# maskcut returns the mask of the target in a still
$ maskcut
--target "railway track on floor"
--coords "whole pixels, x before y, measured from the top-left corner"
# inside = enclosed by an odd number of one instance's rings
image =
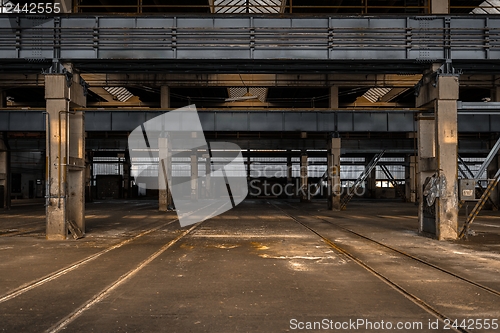
[[[313,217],[319,220],[323,221],[332,225],[337,228],[357,236],[358,237],[366,240],[397,253],[440,271],[449,275],[453,277],[461,280],[474,286],[482,289],[490,293],[500,297],[500,291],[491,288],[459,275],[451,271],[444,268],[438,266],[430,262],[423,259],[407,253],[403,251],[391,246],[378,241],[374,239],[361,234],[350,229],[339,225],[323,217],[315,215]],[[286,204],[290,207],[294,209],[298,209],[296,207]]]
[[[69,314],[47,330],[44,332],[49,333],[56,333],[62,330],[74,320],[87,310],[104,299],[117,288],[126,282],[154,260],[179,241],[200,226],[204,222],[199,222],[183,232],[172,240],[167,243],[144,260],[138,265],[133,268],[95,295],[90,299]]]
[[[10,237],[28,234],[33,233],[40,233],[45,231],[45,227],[33,227],[31,228],[13,228],[6,230],[0,230],[0,237]]]
[[[133,277],[144,268],[175,244],[198,228],[204,222],[200,222],[188,228],[176,229],[174,233],[175,237],[166,242],[160,242],[164,245],[162,245],[138,263],[131,266],[128,271],[121,275],[91,297],[76,307],[70,313],[44,331],[46,332],[55,333],[65,329],[68,325],[86,311],[106,298],[115,290]],[[0,295],[0,304],[10,301],[34,289],[43,291],[42,286],[55,280],[63,277],[69,273],[78,269],[94,261],[105,254],[120,248],[154,232],[171,225],[179,220],[177,218],[166,222],[162,220],[157,220],[141,227],[140,231],[117,243],[109,246],[104,249],[42,277],[20,286],[3,295]],[[201,209],[207,208],[213,204],[200,208]]]
[[[78,268],[95,260],[105,254],[119,248],[136,240],[161,228],[176,222],[179,219],[174,219],[166,223],[155,221],[154,226],[140,232],[118,243],[111,245],[100,251],[75,262],[45,276],[22,285],[15,289],[5,294],[0,296],[0,304],[21,295],[31,290],[41,286],[49,282],[61,277]]]
[[[30,234],[35,233],[44,233],[46,228],[45,225],[45,217],[41,217],[39,221],[16,224],[11,227],[7,227],[0,230],[0,237],[10,237]],[[150,204],[148,202],[144,203],[134,204],[134,211],[148,209]],[[118,211],[114,207],[111,211]],[[35,227],[29,227],[31,226],[37,226]],[[31,206],[32,204],[28,204]]]
[[[378,278],[418,306],[444,323],[449,323],[454,321],[441,312],[433,306],[409,291],[378,270],[369,265],[353,253],[349,251],[315,229],[303,222],[274,203],[270,203],[284,214],[319,237],[331,248],[350,259],[367,271]],[[500,292],[452,272],[439,266],[378,241],[349,229],[336,224],[320,216],[310,215],[314,219],[329,223],[337,228],[378,246],[425,265],[462,281],[496,296],[500,296]],[[449,326],[452,331],[464,333],[471,332],[466,329],[461,327],[456,328]],[[286,205],[298,211],[298,208],[288,204]]]

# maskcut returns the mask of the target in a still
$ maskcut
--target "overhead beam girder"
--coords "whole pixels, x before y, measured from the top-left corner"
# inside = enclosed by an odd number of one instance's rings
[[[414,115],[425,109],[401,110],[348,110],[342,111],[320,110],[246,110],[212,110],[198,109],[204,131],[223,132],[294,132],[298,131],[319,132],[330,132],[336,129],[340,132],[416,132],[417,128]],[[111,132],[130,131],[145,122],[168,111],[155,109],[105,110],[85,109],[86,115],[85,128],[86,132]],[[15,132],[39,132],[45,130],[43,110],[0,110],[0,131]],[[490,109],[478,110],[469,109],[458,112],[458,132],[463,133],[488,133],[497,132],[500,125],[500,114],[497,109]],[[486,105],[495,103],[481,103]]]
[[[420,79],[422,75],[413,75],[403,76],[395,74],[191,74],[187,73],[179,74],[131,74],[85,74],[82,76],[90,86],[115,86],[140,84],[152,86],[159,86],[166,85],[170,87],[309,87],[331,87],[332,85],[344,87],[357,87],[362,86],[371,87],[375,86],[404,87],[413,87]]]
[[[82,78],[92,87],[127,86],[144,85],[154,87],[166,86],[175,88],[188,87],[306,87],[377,87],[412,88],[418,83],[423,75],[373,74],[241,74],[241,78],[236,74],[192,74],[188,73],[178,74],[159,73],[153,74],[121,73],[111,73],[109,74],[82,74]],[[0,87],[44,87],[44,75],[38,74],[0,74]],[[472,87],[493,89],[497,86],[500,79],[500,75],[489,75],[475,74],[475,75],[462,75],[460,82],[460,87]]]

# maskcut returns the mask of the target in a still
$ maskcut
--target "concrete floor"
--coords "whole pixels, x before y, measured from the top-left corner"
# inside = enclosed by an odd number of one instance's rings
[[[425,306],[418,305],[393,285],[397,286],[451,320],[500,320],[500,297],[448,274],[379,246],[337,227],[344,227],[415,256],[494,290],[500,291],[500,212],[484,211],[472,228],[477,234],[468,241],[440,242],[417,235],[416,205],[392,201],[352,201],[345,212],[328,212],[323,201],[305,204],[260,200],[247,200],[235,209],[205,222],[184,237],[178,223],[167,223],[175,219],[175,213],[158,213],[155,201],[118,201],[96,202],[87,205],[87,233],[84,239],[50,242],[44,239],[44,207],[38,202],[17,202],[11,211],[0,211],[0,332],[182,332],[212,332],[379,331],[390,322],[396,332],[398,323],[415,326],[417,332],[449,332]],[[389,283],[331,247],[306,227],[311,228],[354,256],[393,284]],[[332,330],[307,330],[307,323],[319,321]],[[477,333],[500,331],[491,329],[468,329]],[[346,329],[335,330],[335,324],[344,325]],[[293,215],[303,226],[286,214]],[[413,330],[401,328],[402,333]],[[356,329],[351,323],[360,324]]]

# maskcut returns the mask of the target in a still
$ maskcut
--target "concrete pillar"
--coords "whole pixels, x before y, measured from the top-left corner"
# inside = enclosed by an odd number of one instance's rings
[[[246,169],[247,175],[247,180],[250,181],[251,173],[251,158],[249,154],[247,157]],[[250,154],[250,152],[248,149],[247,153]]]
[[[199,186],[198,181],[199,183],[198,170],[198,160],[197,149],[193,149],[192,151],[191,158],[191,199],[194,200],[198,200],[198,190]]]
[[[125,153],[124,156],[123,169],[123,181],[124,187],[123,185],[124,192],[123,197],[127,199],[130,198],[131,194],[130,187],[130,170],[131,168],[130,157],[128,153]]]
[[[339,211],[340,209],[341,189],[340,168],[341,138],[330,138],[328,144],[327,162],[328,182],[328,209]]]
[[[289,149],[287,152],[287,173],[286,171],[287,179],[287,184],[288,184],[292,183],[293,179],[293,168],[291,152]]]
[[[489,179],[493,179],[496,173],[500,167],[500,154],[499,154],[495,157],[494,157],[487,169],[487,178]],[[500,190],[498,185],[491,193],[490,195],[490,199],[498,206],[500,206]],[[487,201],[487,205],[484,206],[491,207],[491,209],[497,210],[496,209],[496,208],[488,202]]]
[[[374,167],[371,171],[369,176],[368,179],[367,187],[368,187],[371,198],[377,198],[377,179],[376,174],[377,176],[376,170],[377,172],[377,167]]]
[[[83,233],[85,229],[85,136],[84,115],[82,111],[69,115],[69,151],[67,175],[67,217],[68,221],[73,221]]]
[[[493,178],[496,172],[500,167],[500,153],[499,153],[496,158],[493,159],[488,169],[487,174],[488,178]],[[491,91],[491,101],[494,102],[500,102],[500,86],[495,86]],[[496,186],[498,187],[491,193],[491,198],[499,207],[500,205],[500,186]],[[492,144],[494,144],[496,140],[493,140]]]
[[[47,174],[48,194],[46,217],[46,238],[50,240],[64,240],[67,236],[67,222],[71,220],[83,233],[85,229],[84,212],[85,197],[84,193],[85,171],[85,145],[84,116],[82,112],[70,112],[71,108],[76,106],[81,107],[86,107],[86,98],[83,88],[80,84],[79,75],[75,74],[70,78],[63,74],[50,74],[45,76],[45,90],[46,108],[48,115],[48,119],[46,131],[47,144],[46,149],[48,170]]]
[[[2,108],[6,107],[6,91],[0,88],[0,108]]]
[[[6,139],[4,135],[0,135],[0,195],[0,208],[10,208],[11,204],[10,195],[11,182],[10,167],[10,153]]]
[[[173,202],[171,194],[169,190],[168,180],[171,176],[171,169],[172,171],[171,162],[171,158],[168,153],[169,145],[168,138],[158,138],[159,156],[158,176],[159,192],[159,211],[167,211],[173,207]]]
[[[490,90],[490,94],[491,102],[499,102],[500,100],[500,86],[495,86],[494,88]]]
[[[306,152],[303,152],[300,157],[300,201],[303,202],[308,202],[310,198],[309,194],[308,183],[308,156]]]
[[[211,198],[211,193],[212,189],[211,184],[211,177],[212,165],[210,157],[208,150],[207,150],[205,162],[205,171],[206,169],[205,178],[205,195],[206,199]],[[247,180],[249,179],[250,165],[251,164],[247,163]],[[249,156],[247,159],[248,163],[249,161]]]
[[[170,104],[170,87],[166,86],[161,86],[161,108],[166,109],[171,107]]]
[[[417,156],[406,156],[405,175],[405,193],[406,201],[414,203],[417,202]]]
[[[457,103],[459,88],[458,76],[452,75],[434,75],[424,75],[422,87],[416,100],[416,107],[431,106],[434,110],[434,115],[420,115],[418,123],[419,159],[419,177],[418,190],[420,194],[419,216],[420,232],[434,234],[439,240],[452,239],[457,239],[458,219],[458,180],[457,149],[458,145],[457,108]],[[424,184],[427,177],[432,177],[433,175],[437,176],[441,185],[438,196],[433,206],[429,207],[422,193]]]
[[[376,187],[377,189],[376,183],[377,179],[376,178],[376,167],[374,167],[371,171],[366,180],[367,197],[372,198],[376,198]],[[366,155],[365,158],[365,168],[373,158],[376,155],[372,154],[370,155]]]
[[[431,14],[449,14],[449,0],[428,0],[431,2],[430,7]]]
[[[93,152],[91,151],[87,151],[86,154],[86,158],[85,179],[85,196],[86,202],[91,202],[93,201],[92,194],[93,174],[92,176],[93,170]]]
[[[331,109],[338,109],[339,107],[339,97],[338,95],[339,91],[338,86],[331,86],[330,88],[329,107]]]

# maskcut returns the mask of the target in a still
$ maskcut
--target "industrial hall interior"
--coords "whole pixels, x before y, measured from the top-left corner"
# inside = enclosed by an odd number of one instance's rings
[[[30,1],[0,0],[0,332],[359,332],[500,332],[500,0],[66,0]]]

